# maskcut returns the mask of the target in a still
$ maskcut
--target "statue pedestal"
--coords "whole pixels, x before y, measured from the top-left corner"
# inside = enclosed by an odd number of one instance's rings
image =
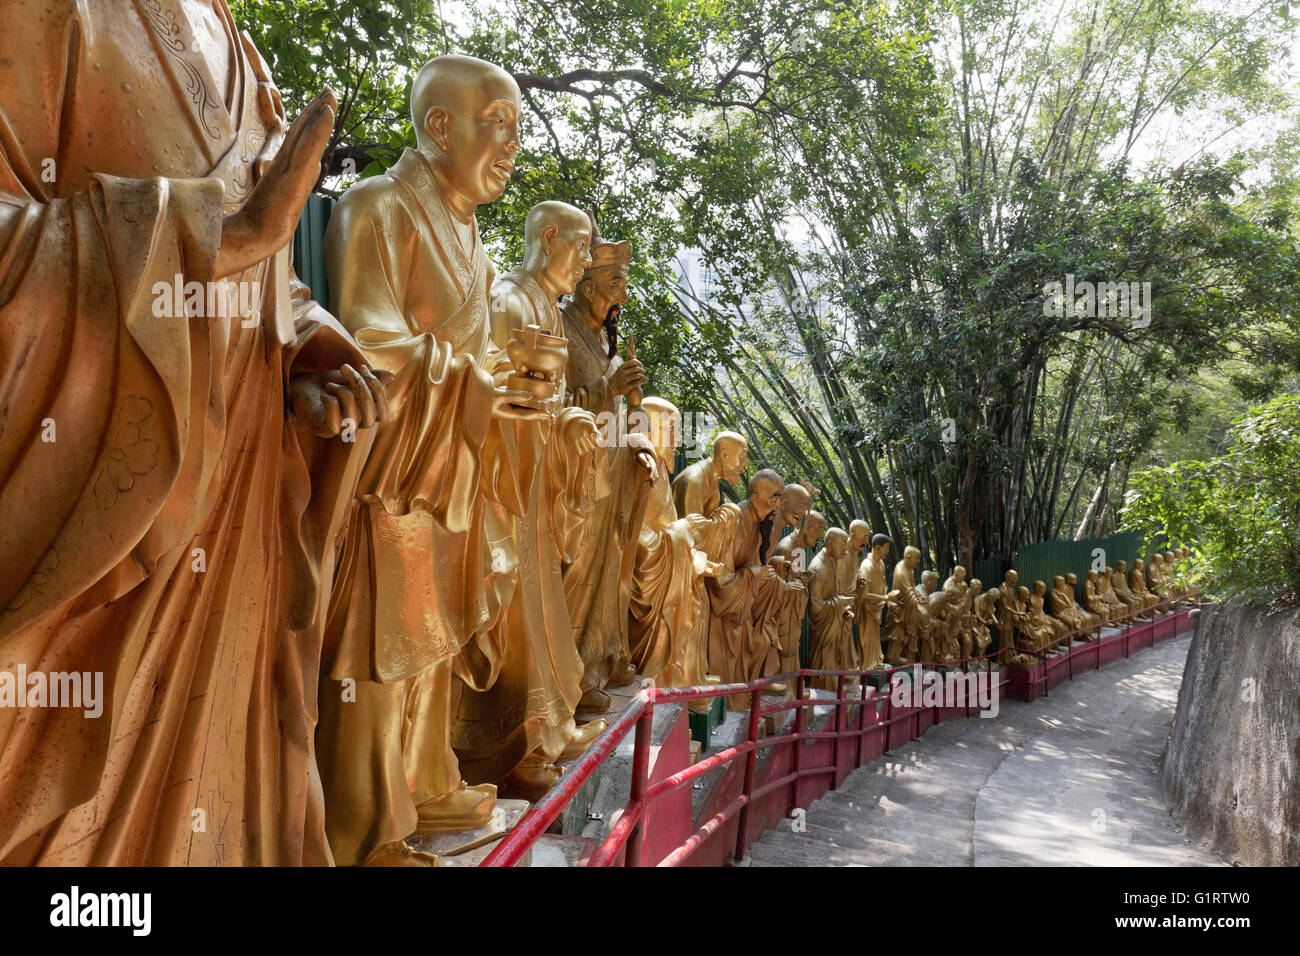
[[[699,742],[702,752],[707,752],[713,732],[726,718],[725,698],[718,697],[710,699],[708,709],[700,711],[688,710],[690,731],[692,739]]]
[[[490,845],[503,837],[526,813],[530,805],[527,801],[514,799],[498,799],[491,818],[483,827],[466,830],[414,834],[405,841],[412,848],[438,856],[442,865],[477,865],[457,858],[481,849],[486,852],[477,855],[480,860],[490,851]]]

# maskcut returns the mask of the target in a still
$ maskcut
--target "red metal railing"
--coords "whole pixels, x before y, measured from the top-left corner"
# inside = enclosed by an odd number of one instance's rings
[[[626,866],[644,866],[642,826],[648,808],[662,797],[741,757],[745,760],[741,793],[693,831],[689,838],[660,861],[658,866],[676,866],[683,862],[733,819],[738,820],[734,856],[741,860],[749,841],[750,811],[757,801],[782,787],[788,787],[787,817],[796,809],[799,780],[839,771],[842,740],[855,739],[854,767],[862,767],[866,734],[881,732],[883,752],[889,752],[890,726],[902,720],[919,720],[919,708],[910,707],[895,715],[891,689],[895,672],[911,671],[915,663],[874,670],[831,671],[807,669],[744,683],[671,688],[645,687],[541,800],[537,802],[479,865],[487,867],[515,866],[620,743],[635,730],[631,788],[628,803],[587,866],[612,866],[624,850]],[[744,693],[750,694],[747,738],[653,784],[649,784],[651,728],[656,706],[712,699]],[[1041,664],[1053,649],[1081,635],[1099,633],[1099,627],[1124,626],[1126,631],[1131,622],[1200,598],[1198,591],[1093,626],[1075,629],[1038,648],[1015,650],[1037,656]],[[758,751],[793,743],[790,772],[754,788]],[[921,663],[923,667],[969,669],[982,662],[999,689],[1009,683],[1009,668],[992,669],[992,662],[1008,649],[957,660]],[[833,758],[829,766],[803,767],[804,744],[818,740],[832,740]],[[796,709],[793,732],[759,738],[763,718]],[[833,730],[809,731],[808,707],[835,707]],[[795,698],[764,706],[761,695],[769,685],[795,680]],[[837,689],[833,698],[806,697],[808,678],[835,677]],[[884,675],[882,696],[868,689],[867,675]],[[857,679],[854,697],[845,697],[846,683]],[[965,717],[971,715],[972,702],[964,701]]]

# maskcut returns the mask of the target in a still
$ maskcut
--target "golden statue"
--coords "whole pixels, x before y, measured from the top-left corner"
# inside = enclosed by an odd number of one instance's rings
[[[1114,569],[1111,574],[1112,591],[1122,604],[1126,606],[1128,612],[1140,618],[1148,617],[1143,613],[1146,603],[1129,589],[1127,567],[1125,560],[1118,560]]]
[[[721,565],[709,559],[706,551],[698,549],[692,522],[703,535],[716,531],[715,526],[697,516],[677,517],[668,476],[681,433],[681,416],[677,408],[662,398],[646,397],[641,406],[648,420],[649,434],[657,460],[654,481],[645,512],[631,584],[630,605],[630,641],[632,658],[638,671],[665,686],[696,686],[706,684],[708,600],[702,577],[714,577],[723,570]]]
[[[852,668],[853,592],[844,581],[845,558],[848,552],[849,535],[844,529],[833,527],[826,531],[824,548],[811,560],[808,575],[811,657],[811,668],[818,670],[843,670]],[[836,690],[837,680],[832,677],[813,678],[813,685],[826,690]]]
[[[1019,590],[1018,585],[1018,572],[1011,568],[1005,573],[1003,582],[999,589],[997,624],[998,632],[999,662],[1003,664],[1009,663],[1018,645],[1016,632],[1018,623],[1022,618],[1022,612],[1018,605]],[[1029,592],[1025,589],[1026,597]]]
[[[1159,596],[1148,591],[1143,559],[1136,557],[1132,571],[1129,574],[1129,580],[1130,592],[1142,601],[1145,609],[1149,612],[1160,602]]]
[[[855,597],[857,575],[862,558],[861,553],[871,536],[870,526],[862,519],[855,519],[850,522],[848,529],[848,541],[845,556],[843,560],[844,567],[841,580],[847,582],[850,595]],[[849,644],[851,657],[851,666],[858,666],[859,653],[857,643],[851,639]]]
[[[0,441],[0,672],[102,674],[94,707],[0,708],[0,862],[11,865],[285,865],[330,863],[314,746],[321,639],[338,540],[369,443],[386,407],[383,373],[371,374],[357,345],[296,279],[290,265],[292,235],[333,128],[335,98],[322,93],[290,127],[263,59],[222,0],[176,0],[165,11],[142,5],[8,0],[0,8],[0,183],[4,201],[0,357],[4,367]]]
[[[1044,649],[1054,636],[1055,630],[1049,619],[1041,612],[1041,600],[1035,613],[1034,595],[1026,586],[1018,586],[1016,590],[1016,607],[1017,615],[1015,622],[1018,646],[1022,651],[1035,652]]]
[[[475,209],[503,194],[518,145],[519,90],[508,73],[479,59],[448,55],[428,61],[413,81],[411,109],[417,144],[383,175],[364,180],[346,192],[330,220],[324,248],[333,308],[376,366],[393,372],[389,425],[381,432],[362,476],[340,565],[340,584],[330,611],[322,689],[321,758],[331,843],[338,863],[401,862],[406,852],[401,841],[414,832],[472,828],[486,823],[496,802],[492,783],[466,787],[451,742],[451,711],[461,683],[482,690],[494,684],[506,651],[505,609],[516,595],[518,558],[507,533],[511,519],[524,514],[540,449],[531,420],[546,417],[544,400],[524,391],[498,388],[485,368],[490,343],[489,300],[494,271],[477,233]],[[494,133],[466,143],[453,130],[479,116],[501,117]]]
[[[541,452],[531,456],[532,478],[522,518],[492,504],[494,545],[510,556],[517,555],[518,588],[503,616],[507,645],[497,681],[489,688],[463,685],[454,714],[451,737],[467,781],[500,781],[508,792],[535,801],[560,778],[556,759],[579,754],[607,726],[602,719],[578,726],[573,718],[579,701],[582,670],[565,595],[563,571],[585,545],[587,502],[594,489],[592,453],[599,439],[593,415],[577,406],[560,406],[565,393],[568,346],[556,300],[572,292],[590,264],[591,223],[586,214],[565,202],[547,201],[533,205],[525,219],[524,262],[498,278],[492,286],[489,313],[491,338],[485,363],[499,385],[526,390],[558,409],[553,421],[527,422],[527,447]]]
[[[1110,620],[1114,612],[1112,605],[1106,601],[1102,592],[1097,571],[1089,570],[1084,587],[1085,598],[1084,607],[1104,625]]]
[[[803,546],[794,544],[796,539],[802,541],[802,530],[811,509],[812,495],[807,486],[797,483],[789,483],[785,487],[779,508],[775,514],[769,534],[765,557],[776,572],[779,595],[774,613],[760,623],[773,650],[768,660],[769,670],[763,677],[798,670],[798,653],[803,619],[807,603],[807,593],[803,578]],[[796,550],[800,566],[797,570],[791,565]],[[790,535],[779,537],[786,527],[795,529]],[[813,542],[820,538],[822,528],[817,528]],[[785,691],[784,683],[773,686]]]
[[[630,242],[602,241],[592,220],[591,264],[562,310],[564,333],[569,342],[566,376],[569,403],[594,414],[602,439],[593,453],[594,489],[587,502],[585,543],[564,571],[564,587],[578,651],[583,663],[581,709],[604,711],[612,701],[603,687],[627,685],[636,676],[629,651],[628,618],[632,574],[656,455],[643,434],[645,413],[639,413],[641,388],[647,379],[642,363],[633,357],[625,361],[617,355],[617,314],[628,299],[628,273],[631,257]],[[625,395],[637,399],[635,408],[624,408]]]
[[[886,662],[892,666],[898,666],[912,663],[919,650],[921,638],[929,624],[928,604],[916,585],[914,579],[914,569],[920,565],[921,553],[918,548],[909,545],[904,548],[903,558],[895,564],[891,585],[893,592],[897,592],[897,606],[889,605],[889,616],[884,635],[886,643]]]
[[[1065,637],[1069,630],[1065,622],[1049,615],[1046,608],[1046,583],[1036,579],[1029,603],[1030,626],[1042,630],[1045,636],[1040,646],[1045,646]],[[1068,643],[1055,645],[1052,654],[1068,650]]]
[[[786,585],[786,601],[779,618],[778,632],[781,645],[780,672],[786,673],[799,669],[799,646],[808,603],[807,580],[808,571],[804,565],[805,549],[816,547],[826,529],[826,519],[818,511],[808,511],[796,530],[782,538],[773,550],[770,561]],[[790,494],[791,486],[787,485],[786,495]]]
[[[886,560],[892,545],[892,540],[886,534],[876,534],[871,538],[869,554],[861,563],[856,576],[854,618],[857,624],[860,645],[859,668],[866,670],[878,669],[883,665],[884,655],[881,640],[881,617],[885,606],[896,606],[897,593],[886,588]]]
[[[1167,552],[1165,556],[1156,551],[1147,569],[1147,573],[1151,588],[1163,601],[1170,602],[1176,600],[1177,596],[1171,578],[1171,562],[1172,552]]]
[[[1079,604],[1075,596],[1078,583],[1078,576],[1074,572],[1070,572],[1065,575],[1064,581],[1059,589],[1057,601],[1063,604],[1067,604],[1072,608],[1074,617],[1077,622],[1076,628],[1085,629],[1094,633],[1099,629],[1101,622],[1100,616],[1089,611]],[[1088,639],[1088,635],[1081,635]]]
[[[970,583],[976,595],[973,606],[974,625],[972,630],[973,640],[972,652],[969,656],[984,656],[992,641],[990,628],[997,626],[997,609],[1001,594],[1000,588],[995,587],[986,592],[980,593],[976,586],[981,584],[977,578]]]
[[[1115,592],[1113,584],[1114,570],[1111,566],[1105,566],[1104,570],[1098,575],[1099,583],[1099,592],[1103,600],[1107,603],[1111,610],[1110,621],[1120,620],[1130,612],[1130,605],[1119,597]]]
[[[684,469],[671,483],[678,515],[699,515],[718,527],[705,529],[706,522],[696,522],[702,533],[717,550],[709,549],[709,558],[724,566],[720,573],[706,582],[710,603],[708,625],[708,668],[725,683],[746,682],[760,675],[767,662],[768,645],[761,631],[755,635],[754,621],[774,611],[779,595],[775,570],[759,557],[771,526],[764,525],[777,509],[786,484],[773,471],[760,471],[749,481],[747,499],[741,506],[721,504],[719,479],[735,485],[747,461],[747,442],[736,432],[722,431],[715,438],[711,456]],[[728,701],[732,709],[747,709],[748,695],[733,695]]]

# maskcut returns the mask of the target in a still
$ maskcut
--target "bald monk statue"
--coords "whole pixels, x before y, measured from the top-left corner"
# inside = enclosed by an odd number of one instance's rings
[[[673,500],[668,476],[681,433],[681,415],[676,407],[663,398],[646,397],[642,403],[657,461],[654,480],[645,513],[631,583],[629,628],[632,659],[641,674],[655,679],[660,686],[699,686],[707,682],[708,595],[702,579],[722,573],[722,565],[707,558],[708,542],[695,537],[717,532],[714,526],[700,516],[678,517]]]
[[[385,378],[292,273],[290,241],[334,126],[335,97],[324,92],[290,125],[264,60],[222,0],[169,0],[165,7],[100,0],[7,0],[0,8],[0,366],[0,663],[3,673],[83,672],[104,678],[93,717],[79,707],[0,707],[0,863],[73,866],[330,864],[314,742],[322,635],[339,539],[375,428],[386,413]]]
[[[585,543],[564,571],[564,587],[579,654],[583,662],[581,709],[604,711],[612,702],[604,687],[627,685],[635,676],[628,643],[628,619],[633,567],[656,459],[644,434],[643,413],[630,414],[624,396],[638,397],[647,378],[641,362],[634,358],[625,361],[617,355],[616,314],[628,300],[628,274],[631,257],[631,243],[602,240],[592,219],[591,263],[562,310],[564,333],[569,342],[566,376],[567,402],[594,414],[602,438],[593,453],[594,488],[587,502]]]
[[[1084,588],[1084,607],[1101,621],[1103,625],[1109,622],[1114,610],[1110,603],[1106,601],[1101,589],[1098,572],[1090,569],[1086,578]]]
[[[879,669],[884,663],[884,653],[881,641],[881,617],[886,606],[897,607],[897,592],[886,588],[886,561],[893,542],[886,534],[875,534],[870,541],[870,550],[859,566],[856,577],[854,616],[860,644],[858,666],[866,670]]]
[[[818,670],[843,670],[852,668],[853,594],[843,580],[849,536],[842,528],[833,527],[827,530],[825,547],[813,559],[809,566],[808,580],[812,653],[811,668]],[[828,690],[837,689],[837,679],[833,677],[813,678],[814,686]]]
[[[482,60],[448,55],[430,60],[417,74],[410,97],[417,142],[390,170],[348,189],[330,220],[324,249],[334,310],[366,350],[369,362],[392,373],[390,423],[367,461],[340,566],[340,584],[330,611],[322,694],[320,742],[331,845],[339,863],[401,863],[412,832],[473,828],[488,822],[497,792],[491,781],[466,787],[451,742],[452,707],[462,684],[485,690],[496,681],[506,650],[505,610],[516,595],[519,557],[506,539],[510,521],[523,515],[535,479],[529,464],[541,454],[532,422],[548,415],[544,401],[526,392],[499,388],[485,367],[490,343],[488,308],[494,269],[478,236],[474,209],[503,195],[517,148],[518,89],[508,73]],[[481,117],[491,118],[492,134],[467,143],[454,130]]]
[[[581,694],[582,669],[564,589],[563,571],[586,545],[588,503],[594,484],[592,455],[599,437],[592,414],[578,407],[564,405],[568,344],[556,299],[573,291],[590,262],[591,222],[585,213],[565,203],[550,201],[534,204],[525,219],[524,261],[494,282],[489,307],[490,341],[486,362],[497,384],[530,391],[555,409],[553,420],[528,423],[532,456],[532,478],[523,516],[511,520],[497,507],[502,546],[518,555],[518,589],[505,614],[506,652],[497,681],[489,688],[463,686],[453,719],[453,743],[468,781],[499,782],[511,793],[535,801],[559,780],[558,758],[579,755],[606,726],[602,719],[577,726],[574,717]]]
[[[871,537],[870,525],[860,519],[854,519],[848,526],[848,539],[845,556],[843,560],[845,577],[841,577],[848,582],[849,592],[856,604],[856,582],[863,551]],[[857,667],[859,659],[859,649],[856,640],[850,639],[851,666]]]
[[[807,593],[805,584],[804,549],[814,545],[824,531],[825,521],[821,515],[811,511],[812,494],[804,484],[788,483],[783,493],[780,507],[773,522],[770,538],[779,538],[768,548],[767,561],[776,570],[780,589],[779,607],[771,623],[774,630],[777,654],[773,673],[786,673],[798,669],[799,645],[807,603]],[[781,538],[781,531],[787,527],[795,529]]]
[[[1116,621],[1125,617],[1132,608],[1116,594],[1113,586],[1114,570],[1111,566],[1107,566],[1098,574],[1099,592],[1103,599],[1111,607],[1111,620]]]
[[[898,592],[898,607],[888,607],[888,619],[884,636],[886,644],[886,662],[893,667],[910,663],[915,659],[921,637],[928,623],[928,605],[915,585],[914,572],[921,562],[921,551],[910,545],[905,547],[902,559],[895,564],[892,582],[892,589]]]
[[[1136,557],[1133,568],[1129,575],[1130,592],[1143,601],[1145,609],[1149,612],[1160,602],[1160,598],[1147,589],[1144,560]]]
[[[1139,618],[1144,618],[1150,616],[1145,613],[1146,605],[1142,598],[1133,593],[1129,587],[1129,577],[1126,560],[1118,560],[1111,576],[1112,588],[1115,595],[1127,608],[1130,613],[1134,613]]]

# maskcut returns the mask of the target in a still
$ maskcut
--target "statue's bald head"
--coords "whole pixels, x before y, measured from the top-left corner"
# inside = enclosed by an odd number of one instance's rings
[[[785,521],[790,525],[796,527],[800,525],[811,508],[812,498],[806,487],[797,483],[786,484],[782,497],[781,507]]]
[[[825,531],[827,523],[826,518],[819,512],[814,510],[807,513],[800,529],[803,540],[809,545],[815,544],[822,536]]]
[[[529,210],[525,222],[524,238],[526,247],[531,251],[540,245],[549,227],[554,227],[556,231],[562,231],[575,229],[585,231],[589,237],[592,226],[590,218],[587,213],[568,203],[554,200],[538,202]]]
[[[648,417],[648,436],[662,458],[667,459],[681,441],[681,414],[678,408],[668,400],[658,396],[647,396],[642,400],[641,411]]]
[[[476,114],[480,107],[494,99],[507,99],[514,103],[517,111],[521,100],[519,88],[512,76],[499,66],[471,56],[451,54],[431,58],[419,71],[413,83],[410,98],[410,111],[419,149],[424,150],[433,145],[427,126],[431,109],[442,109],[455,118]]]
[[[743,471],[747,464],[748,443],[744,436],[734,431],[721,431],[715,436],[712,446],[711,453],[716,469],[729,484],[737,484]]]
[[[870,537],[871,533],[870,527],[864,520],[858,519],[854,519],[849,526],[850,546],[855,549],[860,549],[866,544]]]

